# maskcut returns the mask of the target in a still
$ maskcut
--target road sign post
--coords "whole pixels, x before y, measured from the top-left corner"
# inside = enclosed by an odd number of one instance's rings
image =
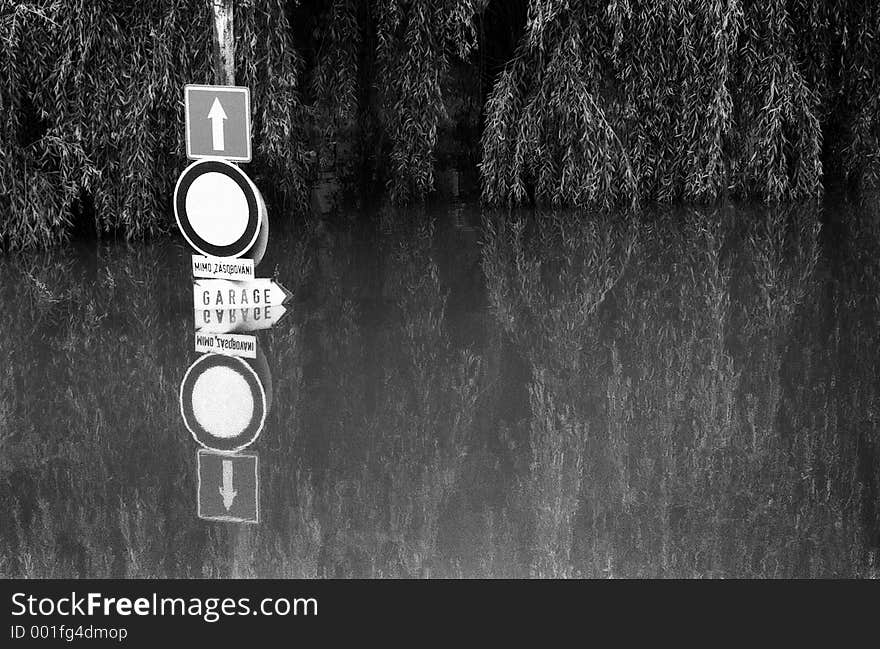
[[[268,328],[284,315],[284,303],[292,294],[274,280],[254,278],[254,267],[262,260],[268,241],[268,217],[265,201],[251,179],[233,163],[252,161],[250,89],[234,86],[233,0],[211,0],[214,22],[214,86],[190,84],[184,90],[186,155],[194,161],[183,171],[175,187],[174,200],[175,219],[184,237],[198,254],[191,258],[194,279],[195,351],[204,353],[188,369],[180,386],[180,411],[187,429],[204,449],[198,452],[198,517],[206,520],[259,523],[259,469],[256,455],[232,455],[253,443],[262,432],[272,400],[272,383],[267,361],[257,346],[257,337],[239,333]],[[240,530],[234,534],[248,536],[248,531]]]
[[[202,449],[197,452],[198,497],[197,513],[199,518],[213,521],[251,523],[260,523],[260,497],[259,460],[257,455],[216,453]]]
[[[214,62],[215,82],[220,85],[234,85],[234,55],[235,51],[234,42],[234,0],[211,0],[214,20]]]

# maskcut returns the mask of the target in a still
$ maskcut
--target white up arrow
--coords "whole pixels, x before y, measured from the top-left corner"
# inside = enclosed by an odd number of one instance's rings
[[[232,507],[234,499],[237,494],[233,487],[233,462],[230,460],[222,460],[222,484],[219,488],[219,492],[223,499],[224,506],[227,511]]]
[[[216,151],[223,151],[225,148],[224,133],[224,121],[228,118],[219,100],[219,98],[215,97],[211,108],[208,114],[208,118],[212,121],[212,127],[213,149]]]

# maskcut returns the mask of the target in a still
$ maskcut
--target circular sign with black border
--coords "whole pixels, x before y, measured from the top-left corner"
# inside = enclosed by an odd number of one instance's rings
[[[174,207],[176,221],[184,237],[195,250],[206,256],[233,258],[240,257],[249,251],[260,234],[264,213],[256,187],[243,171],[236,166],[220,159],[202,159],[190,164],[182,173],[175,188]],[[188,197],[195,183],[199,183],[201,196],[214,202],[209,205],[199,205],[199,218],[188,212],[194,208],[189,204]],[[218,237],[215,231],[224,228],[222,236]]]
[[[267,395],[257,372],[243,358],[212,353],[200,357],[189,367],[182,381],[180,391],[180,408],[185,425],[197,442],[207,449],[224,452],[234,452],[244,449],[255,441],[263,430],[268,408]]]

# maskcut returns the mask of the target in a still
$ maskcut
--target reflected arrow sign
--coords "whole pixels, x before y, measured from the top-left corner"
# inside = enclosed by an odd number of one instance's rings
[[[202,449],[198,451],[197,460],[198,493],[197,510],[198,517],[204,520],[237,523],[260,523],[260,486],[259,461],[256,454],[233,454],[219,453]]]
[[[212,131],[213,149],[216,151],[223,151],[225,148],[224,135],[224,123],[227,118],[227,116],[218,97],[215,97],[208,115],[208,119],[212,120]]]
[[[233,505],[235,497],[238,493],[234,490],[233,483],[233,462],[230,460],[222,460],[222,484],[219,488],[219,492],[223,500],[224,507],[228,511]]]
[[[287,289],[274,280],[266,278],[260,278],[242,282],[218,279],[202,279],[194,281],[194,308],[198,309],[215,308],[223,309],[250,308],[283,305],[292,295]]]

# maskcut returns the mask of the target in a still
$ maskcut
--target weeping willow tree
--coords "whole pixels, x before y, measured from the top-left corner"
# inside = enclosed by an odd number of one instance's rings
[[[871,4],[845,2],[815,3],[798,0],[623,0],[571,3],[561,0],[529,0],[527,23],[513,57],[494,84],[487,101],[482,163],[483,197],[490,202],[519,202],[529,197],[539,202],[611,205],[640,199],[710,201],[729,195],[775,201],[815,197],[822,190],[823,162],[828,159],[852,181],[871,175],[876,157],[878,104],[876,99],[878,10]],[[823,156],[823,127],[840,129],[842,147],[834,141]]]
[[[318,19],[317,52],[311,90],[314,99],[318,147],[334,145],[347,126],[359,131],[362,158],[369,158],[374,169],[367,174],[371,183],[383,182],[393,203],[418,202],[434,189],[435,154],[441,123],[448,118],[448,82],[453,61],[468,62],[477,45],[476,17],[485,7],[487,0],[333,0],[324,4],[324,13]]]
[[[334,0],[327,14],[326,24],[322,25],[322,36],[312,81],[315,113],[322,139],[333,141],[343,127],[352,122],[357,116],[359,97],[359,84],[358,73],[361,42],[361,29],[359,23],[359,4],[354,0]]]
[[[433,151],[436,144],[438,124],[444,113],[440,80],[448,67],[448,57],[452,49],[464,57],[475,42],[472,18],[479,0],[389,0],[375,4],[377,47],[376,53],[379,75],[377,80],[386,116],[386,130],[392,138],[390,191],[393,199],[403,201],[423,195],[433,188]]]
[[[181,91],[186,83],[211,82],[212,19],[207,3],[171,0],[143,3],[112,0],[23,2],[0,0],[0,210],[0,238],[15,247],[55,242],[67,236],[74,222],[93,217],[95,230],[137,238],[165,231],[170,227],[170,204],[175,178],[184,165]],[[306,189],[303,165],[303,105],[298,95],[300,57],[292,46],[284,1],[236,2],[237,81],[250,86],[253,96],[256,175],[269,174],[285,200],[301,205]]]
[[[838,29],[846,38],[840,49],[842,71],[839,90],[834,98],[834,108],[841,113],[843,137],[835,144],[841,148],[838,155],[847,176],[851,181],[874,185],[880,177],[880,76],[880,6],[871,2],[857,2]],[[837,0],[836,7],[847,6],[842,0]]]
[[[486,202],[610,207],[656,201],[712,202],[727,197],[783,201],[817,197],[831,180],[855,187],[874,184],[880,172],[880,7],[867,0],[582,0],[235,0],[236,81],[252,88],[256,160],[249,168],[263,189],[278,188],[269,201],[287,214],[305,209],[313,175],[308,162],[343,142],[353,153],[364,197],[376,196],[378,185],[397,203],[419,202],[434,190],[438,156],[450,139],[467,152],[452,164],[478,178]],[[0,240],[9,247],[52,244],[84,226],[133,239],[168,230],[172,184],[183,163],[181,86],[189,82],[212,82],[212,27],[209,0],[94,0],[0,0]],[[482,107],[481,138],[453,109],[462,103]]]
[[[542,202],[561,203],[608,200],[627,188],[634,190],[635,180],[629,154],[618,136],[619,111],[604,97],[601,44],[607,37],[600,28],[596,14],[587,2],[569,9],[568,3],[534,2],[529,5],[528,25],[512,61],[496,83],[487,101],[482,164],[485,197],[491,201],[500,200],[523,201],[531,188],[535,199]]]

